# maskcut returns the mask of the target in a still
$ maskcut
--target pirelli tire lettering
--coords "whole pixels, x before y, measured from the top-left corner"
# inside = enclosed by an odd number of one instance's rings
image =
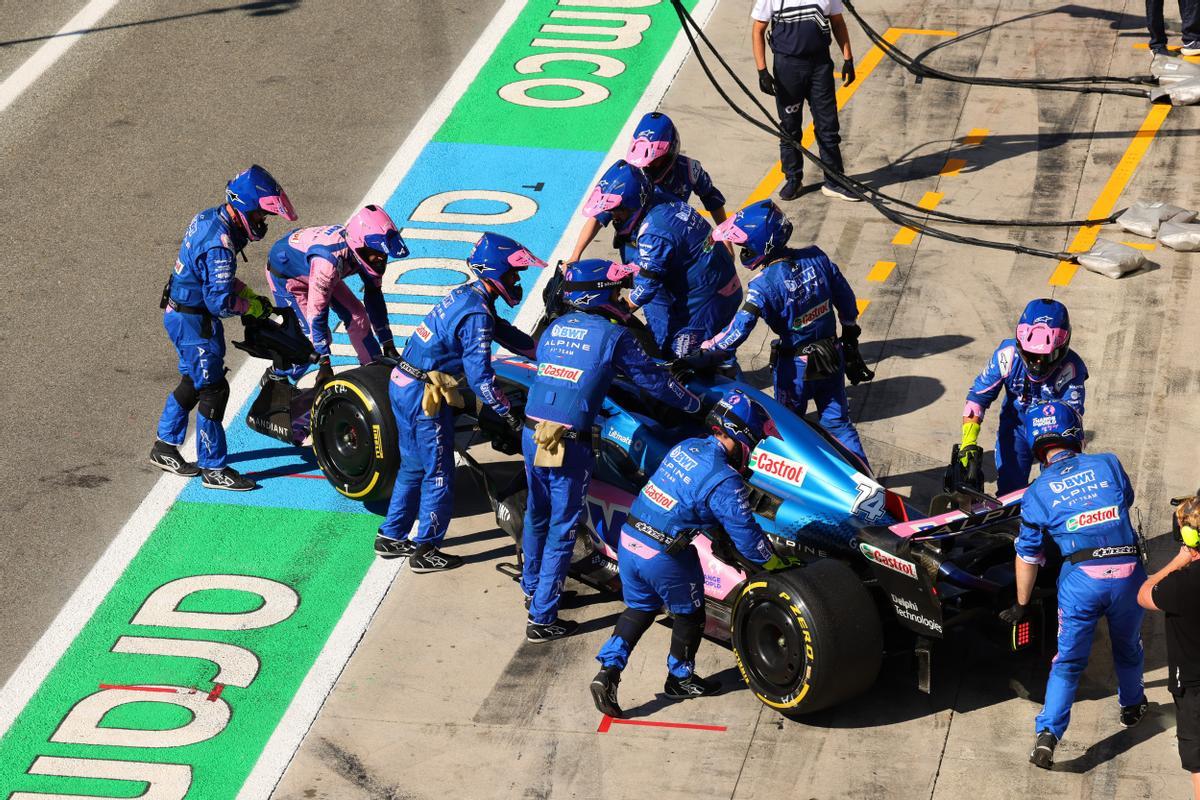
[[[740,674],[759,700],[788,717],[797,717],[841,703],[865,691],[875,682],[882,660],[883,643],[881,623],[873,600],[851,567],[835,559],[820,559],[802,567],[753,576],[741,590],[735,602],[730,624],[731,641]]]
[[[313,447],[319,466],[331,484],[346,497],[365,502],[386,499],[390,495],[400,464],[396,425],[388,394],[391,368],[385,365],[369,365],[339,374],[337,378],[328,382],[315,397],[312,414]]]

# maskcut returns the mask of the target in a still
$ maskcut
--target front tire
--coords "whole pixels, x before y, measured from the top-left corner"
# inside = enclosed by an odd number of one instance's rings
[[[865,691],[874,683],[882,663],[883,641],[881,624],[875,605],[859,578],[845,563],[824,558],[800,568],[774,573],[759,573],[748,580],[734,604],[731,626],[732,647],[743,679],[761,702],[792,718],[837,705]]]
[[[324,385],[315,398],[311,417],[313,446],[319,467],[331,485],[346,497],[364,502],[383,500],[390,496],[400,465],[396,425],[388,395],[391,367],[383,364],[372,364],[339,374]]]

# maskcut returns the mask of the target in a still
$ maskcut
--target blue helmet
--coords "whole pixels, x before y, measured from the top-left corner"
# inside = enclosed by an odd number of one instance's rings
[[[583,212],[585,216],[601,219],[614,216],[616,212],[624,212],[627,216],[620,220],[619,234],[629,235],[640,221],[641,213],[649,203],[653,190],[653,184],[644,171],[620,159],[608,168],[584,205]]]
[[[615,263],[605,259],[586,259],[567,265],[561,286],[564,302],[578,310],[603,309],[623,319],[629,315],[617,304],[617,294],[621,289],[630,286],[634,270],[629,266]]]
[[[1062,362],[1069,351],[1071,328],[1068,310],[1063,303],[1050,299],[1037,299],[1028,303],[1016,326],[1016,336],[1018,352],[1032,379],[1038,383],[1048,378]]]
[[[1084,435],[1082,419],[1076,410],[1069,405],[1061,402],[1048,402],[1034,405],[1027,409],[1025,416],[1025,438],[1031,450],[1037,459],[1044,464],[1046,451],[1052,447],[1060,447],[1082,453],[1084,442]]]
[[[268,171],[258,165],[254,165],[229,181],[226,188],[226,200],[244,229],[250,241],[259,241],[267,233],[266,214],[277,214],[289,221],[295,221],[298,217],[284,190]]]
[[[487,231],[479,240],[467,260],[467,264],[474,274],[504,299],[509,306],[514,307],[520,302],[523,292],[520,282],[520,272],[531,266],[545,267],[546,263],[535,256],[521,244],[508,237]]]
[[[785,248],[792,234],[793,226],[780,208],[769,198],[744,207],[716,228],[712,236],[715,241],[725,241],[741,246],[740,259],[745,268],[754,269],[765,264]]]
[[[660,180],[674,164],[678,156],[680,145],[680,141],[676,128],[668,116],[660,112],[652,112],[647,114],[640,120],[626,156],[627,162],[633,166],[644,169],[654,181]]]
[[[722,433],[734,440],[739,446],[736,452],[730,455],[730,463],[741,473],[748,468],[750,455],[762,439],[777,434],[774,424],[763,407],[738,389],[728,389],[706,417],[706,423],[714,433]]]

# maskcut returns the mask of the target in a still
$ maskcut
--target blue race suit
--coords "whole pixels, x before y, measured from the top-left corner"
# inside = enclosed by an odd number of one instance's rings
[[[805,379],[808,357],[801,353],[806,345],[838,336],[837,319],[843,326],[855,323],[858,313],[856,296],[840,270],[819,247],[789,250],[783,258],[773,262],[749,282],[745,302],[729,325],[703,346],[719,352],[732,352],[746,340],[760,318],[779,336],[773,360],[774,398],[798,414],[805,415],[810,400],[815,402],[822,426],[866,464],[867,460],[856,430],[850,419],[845,384],[844,359],[840,356],[836,374],[825,377]]]
[[[1119,685],[1118,698],[1121,707],[1143,702],[1143,651],[1140,633],[1144,610],[1137,603],[1137,593],[1146,576],[1137,554],[1137,539],[1128,514],[1135,497],[1130,481],[1116,456],[1107,453],[1078,455],[1065,451],[1047,465],[1025,493],[1022,502],[1022,524],[1016,543],[1017,556],[1027,563],[1044,564],[1043,546],[1046,535],[1053,539],[1065,559],[1058,580],[1059,624],[1057,653],[1049,676],[1044,707],[1036,719],[1035,731],[1049,730],[1060,740],[1067,727],[1077,685],[1087,663],[1096,623],[1106,616]]]
[[[167,399],[158,425],[157,438],[177,447],[185,440],[189,413],[198,406],[197,423],[197,464],[204,469],[219,469],[227,465],[226,439],[222,421],[229,392],[223,361],[226,349],[221,318],[243,314],[248,310],[248,301],[237,295],[245,285],[235,277],[236,255],[248,242],[244,234],[232,221],[224,205],[199,212],[189,225],[183,239],[168,290],[168,303],[163,319],[165,329],[178,354],[179,385]]]
[[[689,205],[660,190],[656,190],[650,206],[637,230],[636,241],[622,245],[622,259],[639,267],[629,299],[635,306],[644,307],[647,324],[660,350],[668,356],[682,357],[699,348],[700,344],[730,322],[742,300],[742,290],[730,253],[722,244],[713,242],[709,224]]]
[[[426,382],[420,376],[433,370],[457,377],[464,375],[478,398],[502,416],[510,414],[511,404],[498,385],[491,361],[493,339],[500,338],[520,342],[520,348],[532,353],[533,341],[496,316],[492,299],[483,284],[477,281],[457,287],[429,312],[407,341],[400,363],[392,372],[388,393],[397,425],[401,464],[380,535],[397,540],[407,537],[415,519],[419,522],[415,544],[438,546],[444,538],[450,521],[454,472],[453,445],[453,415],[449,405],[443,404],[435,416],[427,416],[421,407]]]
[[[278,240],[270,249],[266,269],[276,306],[292,308],[320,358],[327,359],[331,356],[330,308],[342,319],[361,365],[370,363],[380,355],[382,347],[393,343],[382,286],[382,276],[364,268],[351,251],[342,225],[294,229]],[[364,301],[359,301],[344,281],[350,275],[358,275],[363,282]],[[304,364],[277,373],[298,380],[312,365]]]
[[[649,358],[628,329],[597,313],[574,311],[556,320],[541,337],[537,347],[538,374],[530,388],[525,412],[528,422],[522,441],[529,494],[524,526],[522,589],[531,600],[528,619],[535,624],[550,624],[556,620],[561,590],[569,567],[578,525],[582,523],[593,460],[590,436],[595,415],[599,411],[617,370],[648,395],[690,413],[700,410],[700,400],[672,378],[664,368]],[[542,420],[561,424],[570,430],[561,445],[566,449],[562,467],[535,467],[537,446],[529,425]]]
[[[984,370],[977,376],[968,393],[963,417],[972,416],[982,419],[988,408],[998,397],[1002,388],[1006,390],[1001,409],[995,449],[995,459],[997,470],[997,493],[1001,495],[1026,487],[1034,460],[1024,433],[1025,411],[1033,404],[1044,402],[1062,402],[1074,408],[1082,418],[1084,412],[1085,390],[1083,386],[1089,374],[1082,360],[1074,351],[1069,351],[1057,369],[1042,382],[1033,382],[1017,350],[1016,339],[1006,339],[1000,343]]]
[[[657,187],[685,202],[695,193],[705,209],[711,213],[724,207],[726,200],[724,196],[714,185],[710,176],[699,161],[680,154],[671,166],[655,183]]]
[[[704,577],[698,554],[689,544],[695,535],[721,525],[739,551],[750,560],[761,565],[771,558],[772,550],[751,511],[747,486],[727,461],[725,450],[714,437],[686,439],[669,452],[634,502],[620,535],[618,561],[624,602],[633,611],[655,614],[664,606],[679,620],[702,612],[704,605]],[[603,666],[623,669],[640,633],[634,631],[633,642],[620,624],[596,656]],[[691,675],[694,668],[694,654],[676,653],[674,648],[668,659],[669,673],[683,679]],[[696,629],[702,633],[702,622]]]

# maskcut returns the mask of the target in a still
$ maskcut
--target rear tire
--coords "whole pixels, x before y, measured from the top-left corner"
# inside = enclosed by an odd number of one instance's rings
[[[751,690],[765,704],[793,718],[839,704],[865,691],[874,683],[882,663],[883,639],[879,615],[867,589],[849,566],[833,559],[824,559],[784,572],[756,574],[744,586],[734,604],[731,626],[731,641],[741,675]]]
[[[396,425],[388,395],[391,367],[383,364],[372,364],[338,374],[316,394],[311,418],[313,446],[319,467],[331,485],[346,497],[364,502],[383,500],[390,496],[400,465]]]

